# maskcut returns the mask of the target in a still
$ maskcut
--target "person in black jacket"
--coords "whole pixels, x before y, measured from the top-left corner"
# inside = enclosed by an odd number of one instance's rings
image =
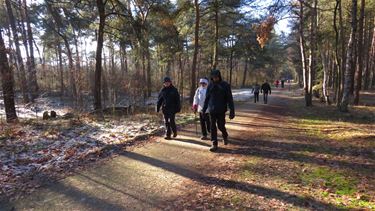
[[[169,140],[170,138],[171,140],[171,134],[173,131],[173,137],[177,137],[177,129],[175,121],[175,114],[179,112],[180,112],[181,108],[180,101],[180,96],[177,89],[172,85],[172,81],[169,77],[165,77],[164,80],[164,86],[161,90],[159,94],[157,104],[156,111],[159,112],[161,107],[161,109],[163,113],[165,122],[166,130],[166,135],[165,139]]]
[[[267,104],[268,102],[268,94],[271,94],[271,87],[269,83],[267,82],[269,81],[264,81],[266,82],[262,84],[261,89],[261,93],[263,93],[263,98],[264,104]]]
[[[234,104],[230,84],[222,80],[221,74],[219,70],[213,70],[211,73],[211,82],[207,89],[206,97],[204,105],[202,112],[204,113],[208,110],[210,116],[211,122],[211,136],[212,146],[210,149],[211,152],[217,151],[218,147],[217,132],[217,127],[221,131],[224,141],[224,145],[228,145],[228,134],[225,125],[225,118],[227,109],[229,106],[230,112],[229,118],[233,119],[235,116]]]

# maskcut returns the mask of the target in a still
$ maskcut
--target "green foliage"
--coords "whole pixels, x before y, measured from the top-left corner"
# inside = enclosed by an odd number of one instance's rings
[[[356,180],[345,175],[345,173],[334,170],[324,167],[313,168],[312,170],[302,174],[301,177],[302,182],[306,184],[324,189],[328,189],[329,191],[339,195],[352,195],[357,191],[356,186],[359,183]],[[324,195],[329,195],[326,193],[321,193]]]

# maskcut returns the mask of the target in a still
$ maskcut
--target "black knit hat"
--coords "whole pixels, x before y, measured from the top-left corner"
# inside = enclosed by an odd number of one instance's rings
[[[163,82],[164,83],[168,82],[172,82],[170,77],[164,77]]]
[[[216,69],[215,69],[213,70],[212,70],[210,75],[212,76],[210,77],[216,77],[214,76],[220,77],[221,75],[220,71]]]
[[[222,80],[221,74],[219,70],[215,69],[213,70],[212,70],[210,74],[211,79],[212,81],[213,77],[219,77],[220,80]]]

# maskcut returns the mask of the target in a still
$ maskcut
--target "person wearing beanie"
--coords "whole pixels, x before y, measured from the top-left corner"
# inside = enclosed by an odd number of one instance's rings
[[[156,109],[156,112],[162,111],[164,117],[166,129],[166,134],[165,139],[169,140],[171,139],[172,131],[173,133],[173,137],[177,137],[177,129],[175,121],[175,114],[181,111],[180,96],[178,90],[174,87],[170,78],[169,77],[165,77],[163,81],[163,86],[164,86],[159,93]]]
[[[209,150],[213,152],[217,151],[218,147],[217,132],[217,127],[222,133],[223,138],[224,142],[224,146],[228,144],[228,134],[225,125],[225,120],[226,112],[229,106],[230,111],[229,118],[234,120],[235,114],[234,105],[232,93],[230,85],[226,82],[222,80],[221,74],[219,70],[212,70],[211,75],[211,82],[207,88],[206,97],[204,105],[202,112],[204,113],[209,112],[211,123],[211,136],[212,146]]]
[[[202,112],[206,96],[207,87],[209,82],[207,78],[201,78],[199,82],[200,86],[197,89],[194,96],[194,99],[192,108],[194,112],[199,112],[199,118],[201,127],[202,135],[201,140],[210,140],[207,136],[210,131],[210,121],[208,112],[202,113],[204,112]]]

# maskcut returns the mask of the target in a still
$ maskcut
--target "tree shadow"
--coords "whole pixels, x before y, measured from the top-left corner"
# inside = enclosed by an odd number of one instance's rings
[[[249,156],[254,156],[264,158],[279,160],[285,160],[303,163],[308,163],[327,166],[333,166],[350,170],[353,170],[367,174],[375,171],[375,164],[365,163],[349,162],[340,160],[330,159],[322,157],[314,157],[298,153],[287,151],[288,150],[283,151],[275,148],[271,149],[267,149],[259,147],[244,147],[240,148],[234,149],[223,148],[219,148],[218,153],[233,154]]]
[[[319,121],[340,122],[344,122],[356,124],[365,124],[370,125],[375,123],[375,116],[373,112],[365,110],[351,107],[350,112],[344,113],[339,111],[336,106],[333,105],[329,106],[315,101],[312,107],[308,107],[304,106],[304,102],[302,97],[294,98],[289,97],[284,95],[279,95],[278,98],[284,103],[285,107],[287,107],[290,109],[284,109],[285,116],[294,117],[292,118],[301,119]]]
[[[54,192],[64,195],[86,207],[91,210],[123,210],[126,208],[119,205],[97,197],[88,194],[72,186],[68,186],[61,182],[57,181],[52,184],[48,186],[48,189]],[[2,202],[0,210],[7,210],[11,211],[16,210],[17,204],[14,202]],[[30,199],[31,205],[29,204],[24,208],[31,209],[36,205],[41,205],[36,203],[39,200],[32,195]],[[68,204],[64,204],[66,205],[65,210],[70,206]]]
[[[187,139],[177,138],[172,139],[175,141],[186,143],[200,145],[206,147],[210,147],[211,145],[207,142],[199,141],[192,139]]]
[[[138,197],[135,195],[124,191],[110,185],[104,183],[98,180],[84,174],[78,172],[74,172],[78,175],[101,186],[105,186],[104,187],[109,189],[115,192],[121,193],[122,194],[126,196],[128,196],[141,202],[147,204],[154,206],[152,207],[163,208],[157,204],[150,201],[147,201]]]
[[[243,123],[233,122],[233,121],[228,124],[232,125],[236,125],[245,127],[262,128],[275,128],[284,130],[288,130],[301,132],[305,132],[308,130],[304,129],[291,127],[284,127],[277,125],[258,124],[254,123]]]
[[[269,149],[273,149],[285,152],[299,151],[302,152],[311,152],[315,153],[324,154],[336,155],[338,156],[343,155],[359,157],[366,159],[374,160],[375,162],[375,157],[372,149],[366,149],[352,146],[348,147],[332,146],[331,147],[329,143],[325,143],[325,145],[320,144],[319,142],[315,143],[304,143],[299,141],[291,142],[293,143],[275,141],[255,139],[247,139],[231,138],[229,143],[236,146],[253,147],[257,148],[264,147]],[[297,136],[295,137],[298,139],[300,138]]]
[[[200,183],[204,185],[212,185],[219,186],[224,188],[242,191],[252,194],[280,200],[301,207],[312,207],[316,209],[323,210],[339,210],[339,208],[333,205],[322,202],[312,198],[307,198],[273,189],[263,187],[246,183],[230,180],[207,176],[191,170],[172,164],[150,157],[142,155],[132,152],[123,152],[119,154],[128,158],[149,164],[156,167],[161,168]]]

